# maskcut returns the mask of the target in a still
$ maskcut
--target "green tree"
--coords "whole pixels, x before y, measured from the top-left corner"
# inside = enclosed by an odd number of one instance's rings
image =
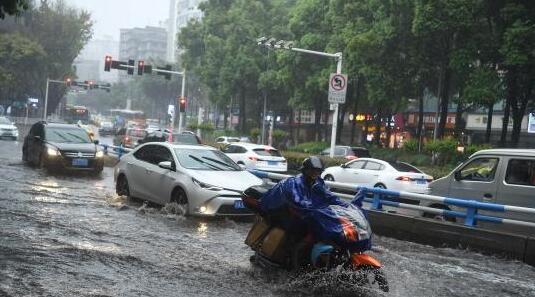
[[[3,19],[6,15],[17,15],[26,10],[30,7],[29,2],[28,0],[2,0],[0,3],[0,18]]]

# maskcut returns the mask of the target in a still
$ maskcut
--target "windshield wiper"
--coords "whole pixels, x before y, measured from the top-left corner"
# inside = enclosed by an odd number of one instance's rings
[[[223,171],[223,168],[221,168],[212,164],[206,162],[197,157],[190,154],[191,155],[187,155],[191,158],[197,161],[202,164],[212,167],[212,168],[217,170],[219,171]]]
[[[232,169],[236,170],[236,168],[235,167],[223,162],[219,160],[208,157],[203,156],[202,158],[208,160],[225,166]]]

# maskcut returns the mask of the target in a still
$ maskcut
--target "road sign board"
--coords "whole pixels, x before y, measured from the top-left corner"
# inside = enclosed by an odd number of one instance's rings
[[[346,98],[347,82],[347,75],[341,74],[331,73],[329,81],[329,85],[328,100],[331,103],[337,104],[341,104],[345,103]]]

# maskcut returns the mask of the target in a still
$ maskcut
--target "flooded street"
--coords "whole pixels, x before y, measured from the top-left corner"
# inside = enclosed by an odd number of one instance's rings
[[[46,172],[23,165],[21,161],[21,142],[0,141],[0,296],[311,296],[385,296],[535,296],[535,268],[519,262],[490,257],[464,250],[442,249],[380,237],[375,237],[373,254],[383,262],[392,292],[386,293],[364,288],[346,288],[341,284],[329,282],[327,275],[324,281],[307,282],[306,277],[296,277],[283,272],[270,273],[251,266],[249,262],[250,250],[243,242],[251,223],[245,220],[184,218],[168,206],[163,208],[149,207],[138,201],[127,201],[115,194],[112,168],[106,168],[100,178],[82,175],[50,176]]]

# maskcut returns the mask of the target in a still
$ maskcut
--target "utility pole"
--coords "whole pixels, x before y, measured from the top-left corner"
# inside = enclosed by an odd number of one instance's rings
[[[302,53],[323,56],[333,58],[335,58],[337,62],[337,69],[336,74],[341,76],[342,64],[342,58],[343,54],[341,52],[333,53],[322,52],[299,48],[293,46],[294,43],[291,41],[278,40],[274,38],[261,37],[257,39],[257,44],[265,46],[269,48],[284,49]],[[339,108],[339,104],[334,102],[334,109],[331,136],[330,157],[334,157],[334,150],[336,142],[337,127]],[[345,100],[345,92],[344,94],[344,102]]]

